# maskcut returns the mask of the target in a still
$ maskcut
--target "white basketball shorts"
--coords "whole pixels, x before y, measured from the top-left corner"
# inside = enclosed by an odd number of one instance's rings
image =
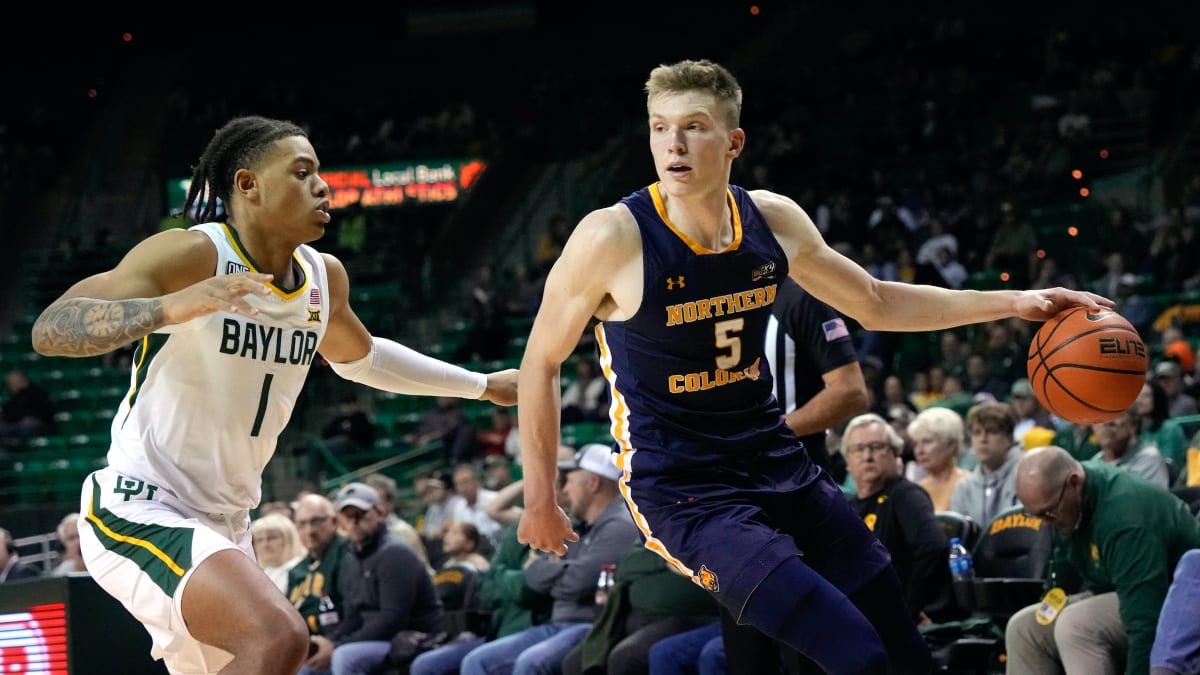
[[[201,514],[184,505],[168,486],[155,485],[106,467],[87,476],[82,487],[79,529],[81,551],[89,573],[103,589],[118,600],[145,626],[153,641],[151,656],[164,661],[171,674],[188,675],[216,673],[233,659],[231,653],[199,642],[189,634],[181,613],[182,594],[194,569],[208,557],[223,549],[237,549],[254,559],[247,511],[230,514]]]

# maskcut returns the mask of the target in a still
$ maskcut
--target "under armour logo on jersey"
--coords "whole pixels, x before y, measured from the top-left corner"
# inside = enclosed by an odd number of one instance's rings
[[[764,279],[769,280],[774,279],[776,275],[776,262],[769,262],[759,266],[752,271],[751,278],[751,282],[756,282]]]
[[[675,288],[685,288],[685,277],[682,275],[676,278],[667,278],[667,290],[675,290]]]

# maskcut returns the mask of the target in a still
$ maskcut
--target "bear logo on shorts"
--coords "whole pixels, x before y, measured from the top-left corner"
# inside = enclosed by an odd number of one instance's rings
[[[698,583],[704,588],[712,592],[719,592],[719,584],[717,575],[703,564],[696,575]]]

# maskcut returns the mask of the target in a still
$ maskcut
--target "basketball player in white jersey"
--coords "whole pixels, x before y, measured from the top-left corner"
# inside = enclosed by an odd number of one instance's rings
[[[80,531],[82,554],[93,577],[145,625],[153,639],[152,655],[163,659],[171,673],[294,674],[308,658],[308,631],[297,612],[254,562],[248,514],[261,500],[261,475],[289,418],[312,361],[319,354],[345,379],[396,393],[477,398],[508,406],[516,402],[516,370],[479,374],[420,354],[395,342],[370,335],[349,305],[349,277],[341,262],[306,245],[322,236],[329,221],[329,187],[318,175],[318,158],[304,130],[289,122],[252,116],[234,119],[216,131],[195,168],[185,210],[202,224],[155,234],[133,247],[114,269],[78,281],[42,313],[33,327],[33,346],[40,354],[79,357],[101,354],[137,341],[130,386],[114,419],[107,467],[88,476],[82,486]]]

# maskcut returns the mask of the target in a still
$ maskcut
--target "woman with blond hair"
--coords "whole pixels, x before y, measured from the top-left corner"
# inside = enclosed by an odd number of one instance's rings
[[[937,512],[949,510],[951,494],[959,480],[967,476],[970,472],[958,466],[957,459],[964,449],[964,424],[960,415],[949,408],[934,406],[922,410],[907,427],[913,445],[915,462],[923,475],[916,482],[928,492]]]
[[[50,576],[64,576],[76,573],[87,573],[80,549],[78,527],[79,513],[69,513],[61,519],[56,531],[58,541],[62,548],[62,556],[58,565],[50,571]]]
[[[259,565],[281,592],[287,593],[288,571],[305,557],[307,552],[300,540],[298,530],[293,521],[277,511],[255,519],[251,524],[251,532],[254,551]]]

